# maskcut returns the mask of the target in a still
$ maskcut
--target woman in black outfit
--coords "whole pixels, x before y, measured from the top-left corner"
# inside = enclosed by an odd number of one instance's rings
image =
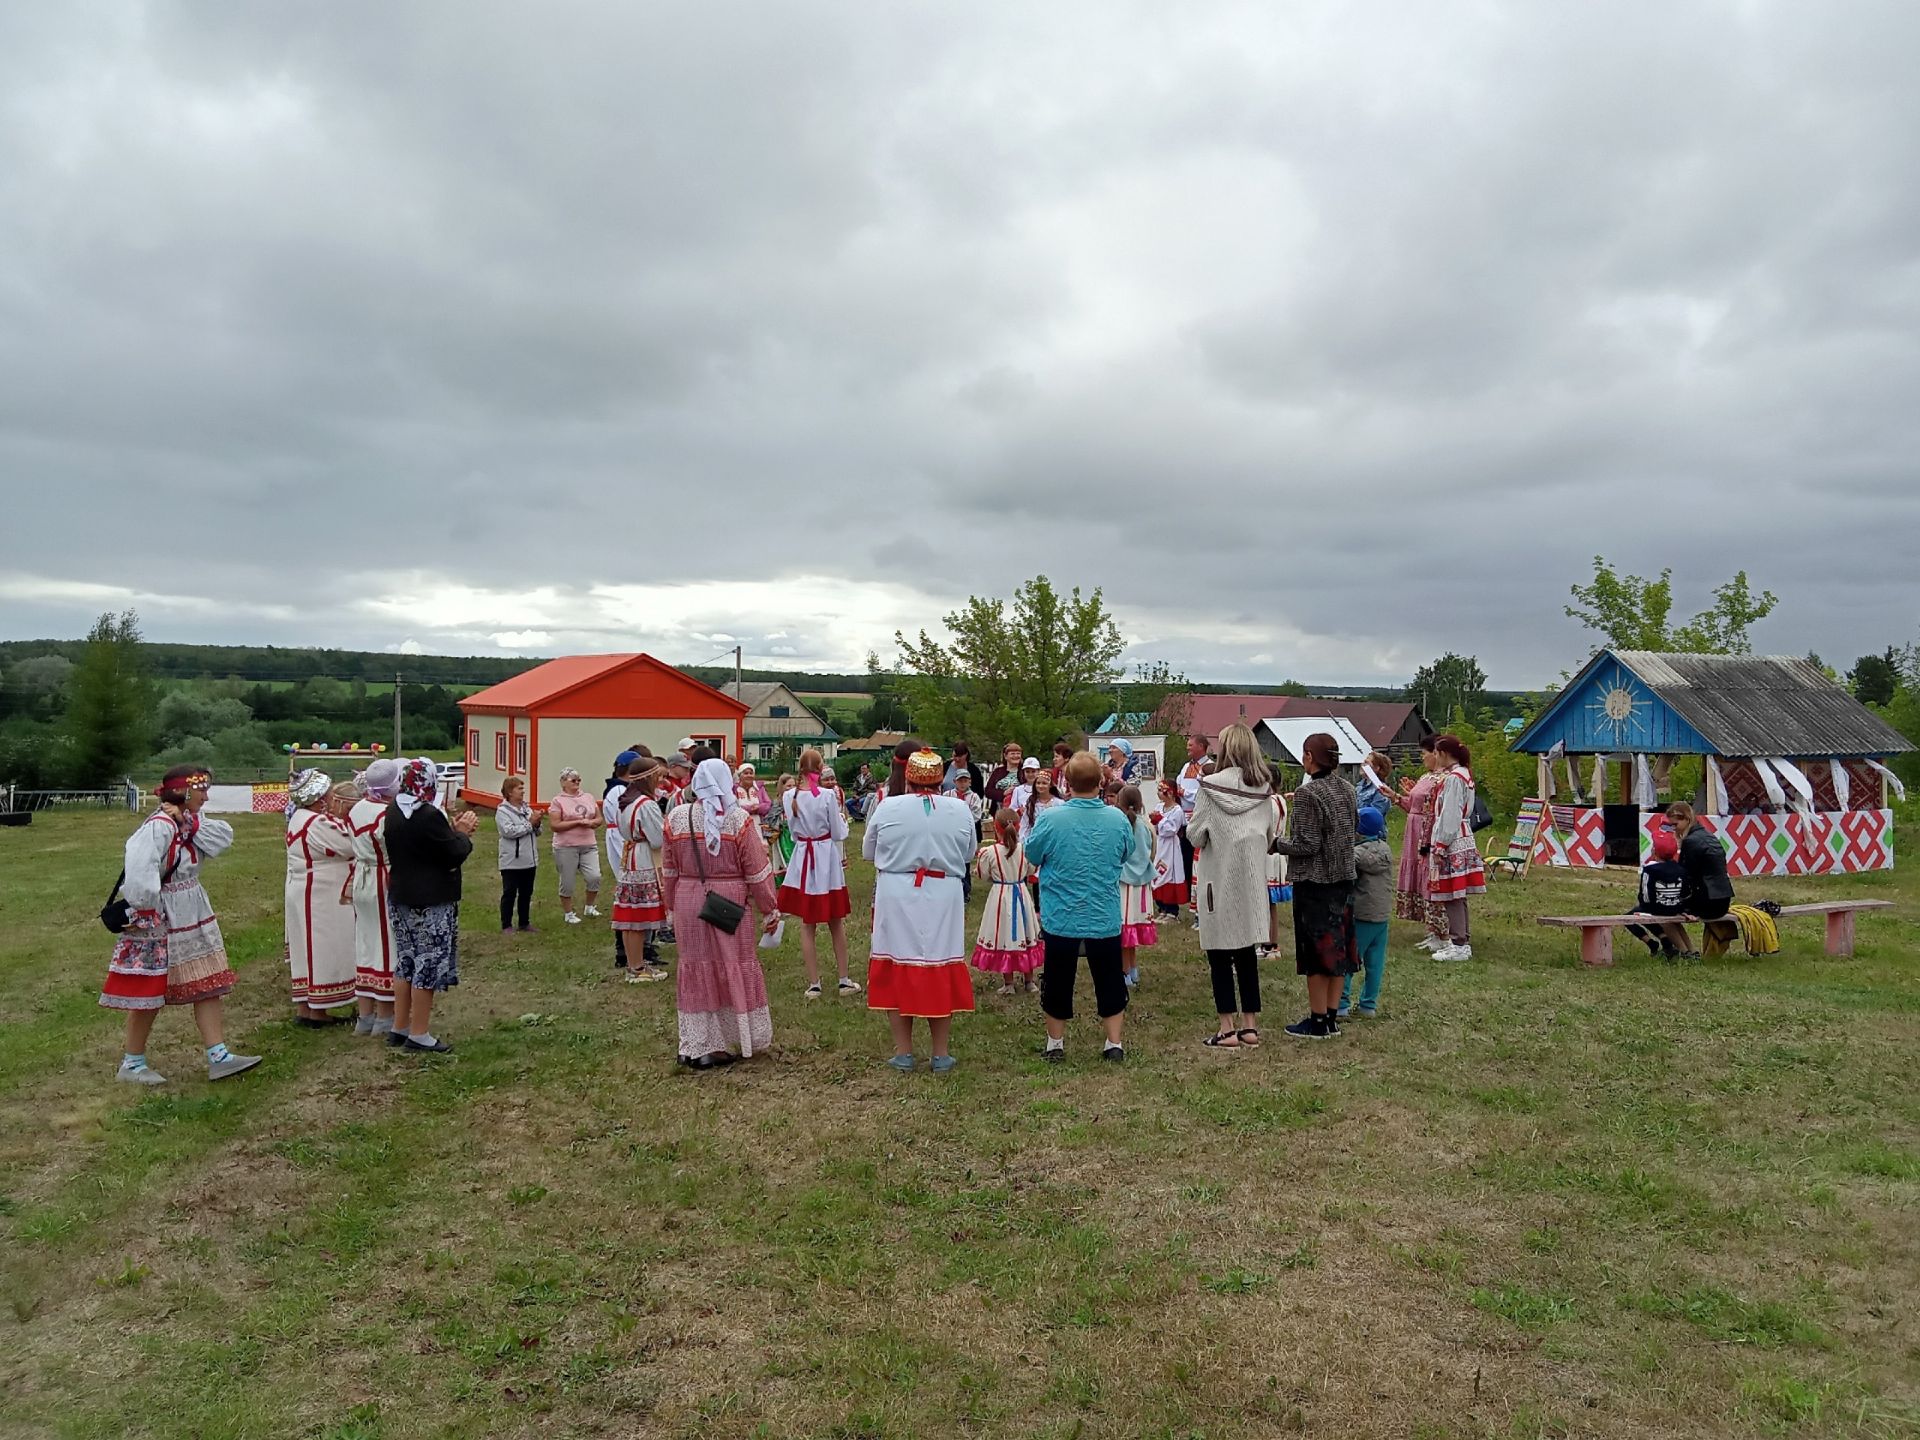
[[[1683,802],[1675,802],[1666,812],[1669,825],[1679,840],[1679,860],[1683,873],[1681,904],[1685,912],[1706,922],[1726,916],[1736,895],[1726,868],[1726,852],[1718,837],[1697,823],[1693,807]],[[1663,927],[1683,957],[1697,960],[1699,953],[1692,945],[1684,925],[1674,924]]]
[[[433,1036],[431,1025],[435,996],[457,985],[458,914],[461,895],[461,869],[470,853],[478,816],[470,810],[450,821],[434,802],[439,776],[435,763],[423,758],[405,763],[396,797],[385,814],[383,837],[389,863],[388,913],[395,953],[395,1015],[389,1045],[420,1053],[447,1053],[453,1047]]]

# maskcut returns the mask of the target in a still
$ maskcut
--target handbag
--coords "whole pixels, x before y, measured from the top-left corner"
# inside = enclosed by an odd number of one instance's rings
[[[1493,824],[1493,816],[1476,789],[1469,815],[1470,830],[1477,833]]]
[[[100,921],[109,933],[117,935],[124,933],[130,927],[132,908],[126,900],[120,897],[125,878],[125,871],[123,867],[105,904],[99,912]],[[169,882],[179,865],[178,859],[164,871],[161,880],[162,889]]]
[[[704,899],[696,918],[728,934],[736,933],[748,911],[745,905],[708,888],[704,867],[704,840],[691,823],[693,806],[689,804],[690,816],[689,834],[693,842],[698,872],[704,891]]]

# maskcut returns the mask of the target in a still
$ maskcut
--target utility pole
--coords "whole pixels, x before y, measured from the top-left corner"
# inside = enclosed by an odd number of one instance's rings
[[[396,672],[393,688],[393,748],[396,759],[400,756],[402,741],[402,676]]]
[[[742,682],[742,647],[736,644],[735,651],[735,687],[736,693],[735,698],[740,698],[740,693]]]

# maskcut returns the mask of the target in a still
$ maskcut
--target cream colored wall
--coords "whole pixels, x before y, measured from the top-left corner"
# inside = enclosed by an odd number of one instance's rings
[[[640,720],[570,719],[542,719],[537,722],[538,773],[533,778],[533,799],[544,804],[559,788],[559,771],[569,764],[581,772],[587,789],[598,794],[597,782],[605,780],[613,757],[636,741],[645,744],[658,756],[670,756],[681,739],[690,735],[723,734],[727,748],[733,745],[734,723],[709,717],[704,719]]]
[[[495,767],[496,736],[508,732],[509,717],[482,715],[467,716],[467,726],[480,732],[475,763],[469,766],[466,787],[498,795],[507,773]]]

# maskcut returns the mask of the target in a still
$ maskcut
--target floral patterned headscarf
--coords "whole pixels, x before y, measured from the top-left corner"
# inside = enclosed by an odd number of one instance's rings
[[[423,757],[407,761],[402,770],[395,802],[405,818],[411,818],[420,805],[433,803],[439,780],[439,768],[433,760]]]

